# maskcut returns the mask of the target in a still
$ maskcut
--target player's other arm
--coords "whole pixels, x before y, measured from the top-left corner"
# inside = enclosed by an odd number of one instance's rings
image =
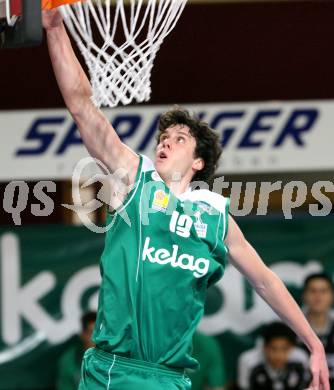
[[[226,240],[232,264],[248,279],[258,293],[271,307],[280,317],[283,321],[289,325],[303,341],[307,346],[311,353],[311,359],[310,364],[313,377],[311,385],[317,390],[329,390],[328,371],[324,349],[321,343],[308,323],[299,307],[290,294],[282,282],[263,262],[255,250],[246,240],[233,218],[229,216],[229,230]]]
[[[43,24],[47,34],[47,39],[50,57],[58,84],[66,104],[77,125],[84,143],[91,155],[103,161],[113,172],[119,168],[124,168],[128,170],[130,182],[134,183],[136,171],[139,163],[139,157],[130,149],[123,144],[110,123],[100,110],[91,102],[92,90],[91,85],[76,56],[73,50],[59,11],[54,10],[43,13]]]

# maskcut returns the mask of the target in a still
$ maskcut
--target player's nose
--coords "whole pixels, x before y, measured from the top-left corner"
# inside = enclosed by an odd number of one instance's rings
[[[165,138],[163,141],[163,145],[165,148],[170,149],[171,147],[171,143],[169,138]]]

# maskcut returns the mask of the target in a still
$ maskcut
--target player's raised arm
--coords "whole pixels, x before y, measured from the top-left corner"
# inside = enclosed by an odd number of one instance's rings
[[[110,123],[101,111],[91,102],[92,91],[90,83],[87,77],[75,55],[68,36],[64,26],[60,12],[56,10],[43,12],[43,25],[46,31],[49,52],[56,78],[67,107],[72,115],[79,129],[82,139],[90,154],[104,162],[112,171],[122,168],[126,168],[129,172],[129,180],[133,184],[139,161],[138,156],[131,150],[122,143],[117,134]]]
[[[288,291],[281,280],[265,265],[255,250],[246,240],[233,218],[229,216],[229,230],[226,240],[232,264],[243,274],[244,274],[253,286],[258,294],[266,301],[285,323],[289,325],[303,341],[307,346],[311,353],[310,368],[313,376],[311,388],[315,390],[329,390],[328,369],[324,349],[321,343],[308,323],[301,310]]]

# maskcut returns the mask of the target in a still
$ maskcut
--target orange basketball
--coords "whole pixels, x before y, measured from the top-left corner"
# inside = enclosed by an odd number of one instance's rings
[[[42,0],[42,9],[47,10],[45,9],[50,9],[58,7],[62,5],[74,3],[80,1],[78,0]]]

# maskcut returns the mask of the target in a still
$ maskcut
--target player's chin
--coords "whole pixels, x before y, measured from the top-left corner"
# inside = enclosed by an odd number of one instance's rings
[[[166,158],[162,158],[157,155],[155,158],[155,163],[162,163],[166,162]]]
[[[168,163],[166,159],[158,158],[157,158],[155,162],[155,165],[160,168],[165,170],[168,169]]]
[[[161,161],[161,159],[157,159],[155,163],[155,167],[157,171],[160,175],[163,174],[163,175],[167,173],[168,171],[168,166],[165,161]]]

